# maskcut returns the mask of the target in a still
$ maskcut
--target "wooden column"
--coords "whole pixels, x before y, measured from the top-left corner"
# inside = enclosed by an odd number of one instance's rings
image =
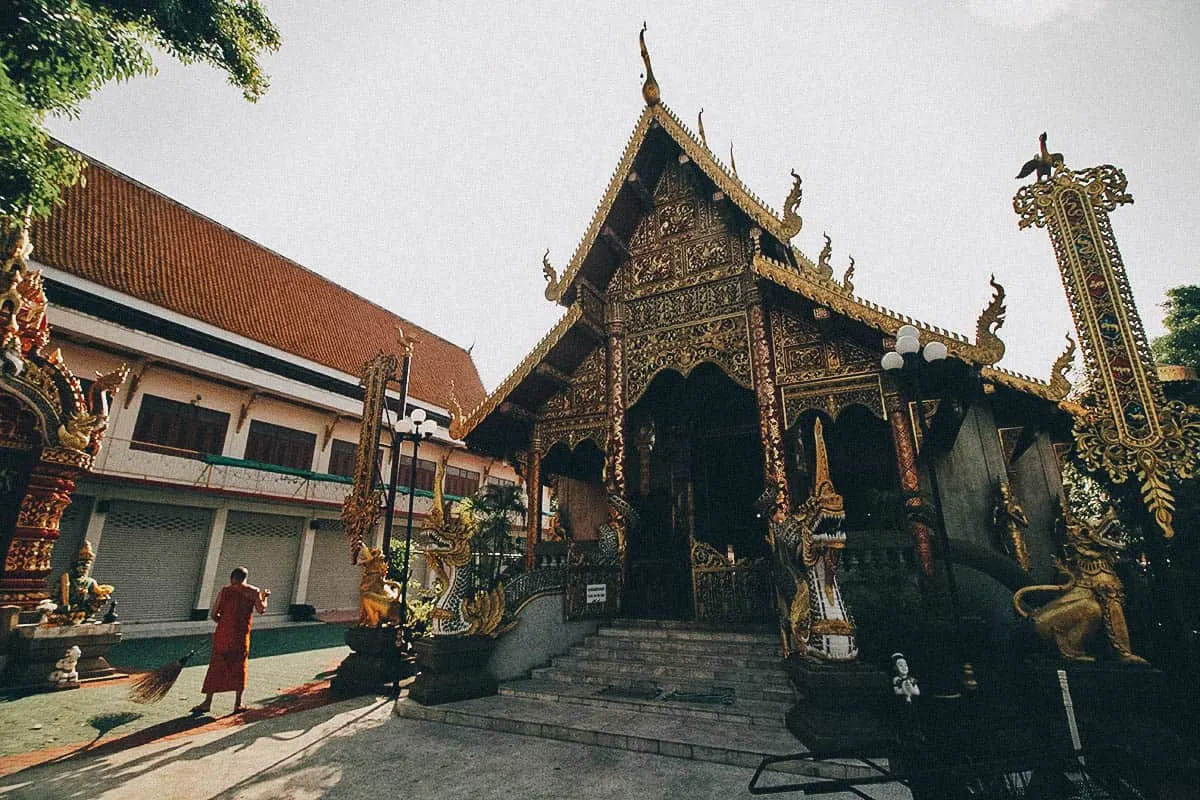
[[[626,455],[625,434],[625,414],[626,410],[623,353],[623,306],[613,303],[606,310],[606,331],[607,335],[606,362],[608,393],[606,405],[607,417],[606,460],[605,471],[606,485],[609,492],[625,499],[626,483],[624,468]]]
[[[71,458],[79,454],[50,447],[43,454],[43,459],[34,468],[18,511],[15,527],[4,556],[3,571],[0,581],[0,604],[15,604],[28,611],[49,596],[46,586],[51,572],[51,558],[54,546],[59,536],[59,525],[63,512],[69,506],[79,468],[55,463],[52,459],[60,452]]]
[[[526,572],[535,568],[535,549],[540,537],[542,508],[541,507],[540,454],[541,441],[536,435],[532,439],[525,461],[525,478],[528,498],[527,509],[527,526],[525,560]]]
[[[764,476],[767,483],[776,485],[783,494],[783,513],[790,513],[792,505],[784,455],[782,408],[775,379],[775,367],[768,333],[768,312],[758,290],[755,286],[748,294],[750,298],[747,312],[751,349],[751,355],[764,459]]]
[[[888,396],[888,410],[894,443],[898,472],[906,507],[911,512],[918,512],[924,505],[920,492],[919,473],[916,464],[916,445],[906,405],[898,396]],[[910,525],[915,549],[922,573],[927,576],[933,576],[933,560],[931,546],[931,531],[923,522],[913,521]]]

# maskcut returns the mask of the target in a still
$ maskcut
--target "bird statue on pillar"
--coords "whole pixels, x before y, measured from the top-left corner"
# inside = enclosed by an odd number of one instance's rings
[[[1055,166],[1061,166],[1064,162],[1063,153],[1049,153],[1047,147],[1047,133],[1043,132],[1039,137],[1039,154],[1024,164],[1016,179],[1023,179],[1036,171],[1038,181],[1046,180],[1050,177],[1052,170]]]

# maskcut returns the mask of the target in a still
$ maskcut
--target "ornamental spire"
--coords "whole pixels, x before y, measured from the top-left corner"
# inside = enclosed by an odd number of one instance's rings
[[[653,73],[649,55],[645,42],[644,34],[647,28],[645,21],[639,36],[641,54],[645,67],[645,81],[642,88],[643,97],[647,106],[654,106],[659,104],[661,100],[660,90]]]

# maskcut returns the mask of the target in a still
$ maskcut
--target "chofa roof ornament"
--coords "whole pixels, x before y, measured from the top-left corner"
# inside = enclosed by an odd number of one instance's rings
[[[645,66],[645,81],[642,88],[643,97],[647,106],[654,106],[659,104],[661,100],[661,95],[659,87],[653,73],[649,55],[645,42],[646,23],[644,21],[639,37],[641,55]]]

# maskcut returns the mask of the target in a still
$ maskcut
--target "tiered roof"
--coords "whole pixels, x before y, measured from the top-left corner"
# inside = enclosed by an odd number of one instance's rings
[[[34,260],[118,292],[352,376],[358,376],[363,364],[378,352],[398,352],[397,329],[417,341],[409,386],[411,397],[447,409],[455,393],[459,401],[475,405],[486,397],[478,372],[467,351],[89,157],[85,184],[70,188],[50,218],[33,225]]]

